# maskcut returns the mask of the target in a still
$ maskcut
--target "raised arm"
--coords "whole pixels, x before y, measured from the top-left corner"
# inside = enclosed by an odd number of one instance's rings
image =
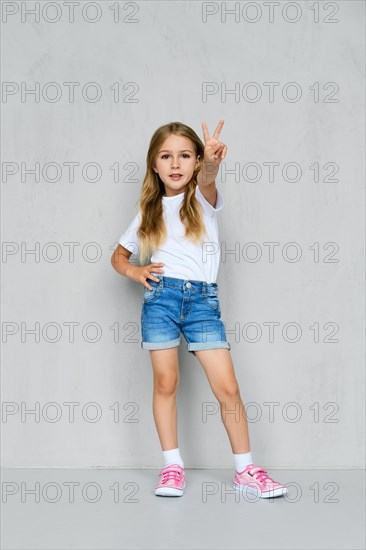
[[[218,140],[224,121],[220,119],[212,138],[211,138],[205,121],[202,122],[202,126],[204,138],[204,157],[202,167],[197,176],[197,183],[202,194],[209,203],[215,208],[217,198],[216,185],[215,181],[221,162],[225,158],[227,151],[227,146]]]

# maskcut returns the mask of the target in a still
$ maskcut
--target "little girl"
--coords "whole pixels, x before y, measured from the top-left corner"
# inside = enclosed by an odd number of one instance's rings
[[[159,127],[152,136],[147,155],[147,168],[139,200],[139,212],[119,239],[112,257],[112,265],[117,272],[144,286],[141,320],[142,348],[149,350],[154,379],[153,400],[153,414],[162,449],[164,465],[154,494],[162,496],[182,496],[186,486],[184,464],[178,447],[176,397],[179,381],[178,349],[181,331],[187,343],[187,350],[195,355],[205,372],[213,392],[220,404],[221,416],[230,441],[236,470],[233,481],[233,487],[266,498],[285,495],[288,488],[273,480],[262,467],[254,465],[250,449],[247,420],[238,385],[221,316],[218,288],[216,281],[220,261],[217,213],[223,209],[224,201],[215,181],[220,164],[226,155],[227,146],[218,139],[224,122],[221,119],[211,139],[206,123],[202,123],[204,144],[191,128],[179,122],[173,122]],[[128,261],[133,252],[138,253],[140,266],[135,266]]]

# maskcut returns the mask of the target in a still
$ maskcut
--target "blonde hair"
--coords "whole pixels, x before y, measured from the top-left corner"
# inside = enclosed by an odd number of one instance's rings
[[[137,231],[140,244],[139,257],[140,265],[144,265],[150,260],[151,256],[165,241],[167,237],[167,232],[163,217],[163,204],[162,197],[165,192],[164,184],[158,174],[152,169],[157,155],[164,141],[172,134],[188,138],[192,143],[196,156],[200,155],[199,164],[194,170],[192,177],[186,187],[179,215],[181,221],[185,227],[185,237],[194,242],[202,242],[203,235],[207,233],[203,218],[202,208],[195,196],[195,192],[197,184],[197,175],[201,169],[204,155],[204,145],[195,132],[185,124],[178,122],[171,122],[159,127],[154,133],[150,142],[146,158],[147,170],[144,178],[138,203],[141,216],[141,221]]]

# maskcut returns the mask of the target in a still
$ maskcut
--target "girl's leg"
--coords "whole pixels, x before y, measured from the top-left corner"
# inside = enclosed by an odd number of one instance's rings
[[[176,395],[180,382],[178,356],[178,347],[162,350],[150,350],[150,356],[153,369],[154,382],[153,395],[153,409],[154,419],[157,429],[161,445],[163,451],[178,448],[177,433],[177,418]]]
[[[250,452],[250,447],[247,418],[245,409],[241,399],[239,387],[236,378],[230,352],[228,349],[197,350],[195,353],[205,372],[212,390],[220,404],[221,417],[229,437],[232,450],[235,454]]]

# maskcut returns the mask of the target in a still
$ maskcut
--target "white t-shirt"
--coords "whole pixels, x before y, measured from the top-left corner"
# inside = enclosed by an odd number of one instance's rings
[[[209,283],[216,282],[220,260],[220,246],[218,233],[217,214],[224,206],[224,200],[218,188],[216,206],[214,207],[204,198],[197,184],[195,191],[197,199],[203,207],[204,221],[208,236],[204,235],[202,243],[194,243],[184,236],[185,227],[179,219],[179,210],[184,196],[184,192],[172,197],[162,196],[164,220],[167,228],[167,238],[165,242],[152,256],[149,263],[160,262],[164,263],[162,275],[175,278],[205,281]],[[139,212],[118,241],[122,246],[138,256],[140,243],[136,233],[141,220],[141,213]]]

